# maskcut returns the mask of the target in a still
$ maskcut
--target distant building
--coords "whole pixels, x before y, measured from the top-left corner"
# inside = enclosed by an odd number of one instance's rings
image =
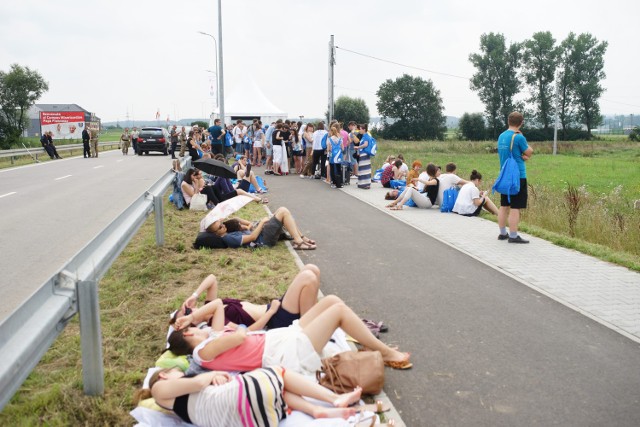
[[[39,136],[45,131],[53,131],[53,139],[80,139],[82,131],[86,126],[99,128],[100,124],[100,119],[90,112],[82,108],[76,104],[36,104],[27,112],[29,123],[24,135],[25,137]]]

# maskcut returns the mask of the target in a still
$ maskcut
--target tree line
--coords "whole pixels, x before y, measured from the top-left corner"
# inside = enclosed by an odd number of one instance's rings
[[[548,136],[554,124],[554,92],[557,85],[558,113],[563,139],[567,138],[571,130],[584,126],[587,138],[591,136],[591,130],[601,124],[599,100],[604,90],[601,83],[606,76],[604,70],[604,55],[609,44],[605,41],[599,41],[590,33],[576,34],[572,32],[558,44],[551,32],[536,32],[530,39],[520,42],[507,42],[503,34],[497,33],[483,34],[480,39],[480,52],[469,54],[469,60],[477,69],[470,82],[471,89],[477,92],[485,107],[485,116],[487,127],[487,137],[494,138],[505,129],[508,114],[515,110],[523,111],[527,120],[529,128],[536,128],[544,136]],[[467,115],[463,121],[463,125],[475,129],[473,139],[477,138],[481,128],[474,128],[470,122],[479,125],[477,116]],[[523,91],[527,97],[524,101],[516,101],[516,97]]]

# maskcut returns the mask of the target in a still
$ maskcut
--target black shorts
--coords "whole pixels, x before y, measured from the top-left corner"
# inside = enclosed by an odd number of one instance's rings
[[[510,196],[510,201],[508,195],[501,195],[501,200],[500,205],[506,207],[510,207],[514,209],[526,209],[527,205],[528,197],[528,191],[527,182],[526,178],[520,178],[520,191],[518,194]]]
[[[300,313],[291,313],[286,310],[280,304],[280,306],[274,315],[271,317],[266,326],[267,329],[271,329],[282,328],[292,325],[294,321],[300,319]],[[267,311],[271,305],[267,304]],[[281,304],[284,297],[284,295],[280,300]]]
[[[279,239],[283,231],[282,224],[275,216],[272,216],[264,225],[261,233],[263,244],[267,246],[275,246]]]

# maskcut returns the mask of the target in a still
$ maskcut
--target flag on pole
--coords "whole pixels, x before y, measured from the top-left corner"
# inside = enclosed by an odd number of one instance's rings
[[[156,120],[159,120],[160,118],[160,112],[158,108],[156,115]]]

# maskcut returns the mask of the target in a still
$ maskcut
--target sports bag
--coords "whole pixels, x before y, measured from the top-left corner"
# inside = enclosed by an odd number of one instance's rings
[[[363,149],[364,152],[370,156],[373,157],[376,155],[377,151],[377,142],[374,138],[367,134],[365,134],[364,141],[368,141],[368,145]]]
[[[510,154],[504,163],[496,180],[492,188],[492,193],[497,192],[507,196],[510,203],[510,196],[518,194],[520,191],[520,174],[517,162],[514,159],[512,150],[515,137],[517,133],[514,133],[511,139],[510,150]]]
[[[453,186],[452,187],[444,191],[440,208],[440,212],[451,212],[454,206],[457,199],[458,193],[459,191],[457,187]]]
[[[342,393],[351,392],[356,386],[361,386],[363,394],[377,394],[381,392],[384,384],[384,363],[380,351],[362,351],[360,352],[348,351],[337,354],[332,357],[323,359],[321,369],[315,373],[319,384],[337,393]]]

